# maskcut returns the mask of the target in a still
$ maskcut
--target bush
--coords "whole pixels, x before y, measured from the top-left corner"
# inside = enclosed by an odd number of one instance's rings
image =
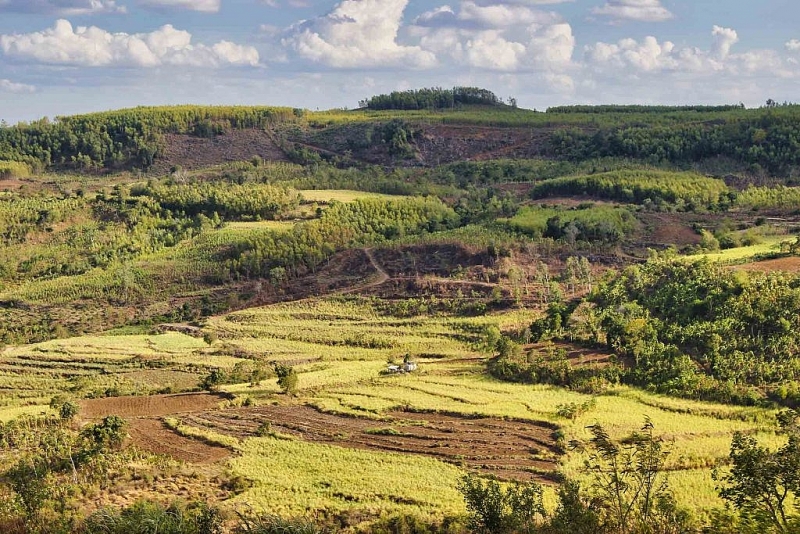
[[[469,474],[464,476],[458,488],[464,496],[469,516],[470,526],[475,532],[497,534],[515,532],[533,532],[546,516],[542,500],[542,487],[535,483],[524,484],[518,483],[511,484],[504,490],[496,480],[483,481],[475,475]]]
[[[297,389],[298,380],[298,376],[293,367],[281,364],[276,364],[275,371],[278,377],[277,383],[285,394],[294,395]]]
[[[240,523],[234,532],[237,534],[322,534],[326,532],[325,529],[303,519],[287,519],[274,515],[263,515],[261,516],[240,516]]]

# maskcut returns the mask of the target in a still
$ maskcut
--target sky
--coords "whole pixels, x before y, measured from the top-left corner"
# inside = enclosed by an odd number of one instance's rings
[[[768,100],[800,101],[800,2],[796,0],[0,0],[0,119],[9,124],[47,117],[144,105],[191,104],[280,105],[310,109],[353,108],[370,95],[422,87],[480,86],[504,98],[515,97],[520,107],[538,109],[567,104],[739,104],[754,108]]]

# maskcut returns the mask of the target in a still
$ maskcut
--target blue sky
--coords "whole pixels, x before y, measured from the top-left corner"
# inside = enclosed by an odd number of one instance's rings
[[[515,96],[521,106],[538,109],[568,103],[739,103],[757,107],[767,99],[796,101],[800,78],[800,7],[795,0],[163,0],[0,0],[0,118],[7,122],[140,105],[189,103],[286,105],[309,108],[355,107],[360,99],[376,93],[427,86],[478,85],[503,96]]]

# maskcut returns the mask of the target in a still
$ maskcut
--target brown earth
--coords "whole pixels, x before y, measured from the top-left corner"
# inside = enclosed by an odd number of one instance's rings
[[[503,480],[554,480],[559,452],[553,437],[554,426],[544,422],[526,422],[484,417],[475,418],[437,413],[390,412],[385,421],[348,417],[320,412],[308,406],[264,406],[189,414],[182,419],[188,424],[241,438],[254,436],[261,426],[268,422],[270,431],[291,435],[305,440],[350,448],[424,455],[494,475]]]
[[[204,138],[182,134],[166,134],[163,152],[158,157],[149,172],[156,174],[167,174],[173,166],[179,166],[188,171],[232,161],[247,161],[257,156],[267,161],[288,161],[287,156],[268,133],[260,129],[249,129],[237,130],[233,129],[212,138]]]
[[[86,419],[97,419],[112,415],[129,418],[158,417],[181,413],[206,410],[216,407],[225,399],[221,396],[207,393],[191,393],[185,394],[141,396],[121,397],[112,397],[97,399],[82,400],[80,415]]]
[[[788,257],[762,261],[733,266],[732,269],[754,272],[774,272],[778,271],[785,272],[800,272],[800,257],[794,256],[792,257]]]
[[[223,400],[221,396],[204,393],[160,395],[137,397],[114,397],[81,401],[80,416],[85,419],[98,419],[111,415],[117,415],[127,420],[130,443],[149,453],[169,456],[182,461],[199,464],[216,462],[229,457],[232,452],[228,449],[181,436],[168,428],[159,418],[164,416],[209,410],[217,406]]]
[[[528,345],[523,348],[527,351],[532,350],[544,355],[551,351],[563,350],[566,351],[566,358],[573,367],[592,367],[601,368],[606,367],[611,364],[616,357],[612,352],[599,349],[586,347],[566,342],[548,342]]]
[[[138,448],[153,454],[165,455],[185,462],[198,464],[213,463],[230,457],[231,451],[225,447],[211,445],[197,440],[181,436],[165,426],[163,422],[157,419],[144,418],[134,420],[129,424],[128,431],[131,441]]]

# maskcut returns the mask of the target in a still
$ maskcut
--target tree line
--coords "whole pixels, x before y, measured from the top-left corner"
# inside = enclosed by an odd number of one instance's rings
[[[489,90],[476,87],[455,87],[451,90],[437,87],[414,90],[398,91],[387,94],[377,95],[359,102],[360,107],[372,110],[432,110],[449,109],[459,106],[470,105],[503,106],[503,101]]]

